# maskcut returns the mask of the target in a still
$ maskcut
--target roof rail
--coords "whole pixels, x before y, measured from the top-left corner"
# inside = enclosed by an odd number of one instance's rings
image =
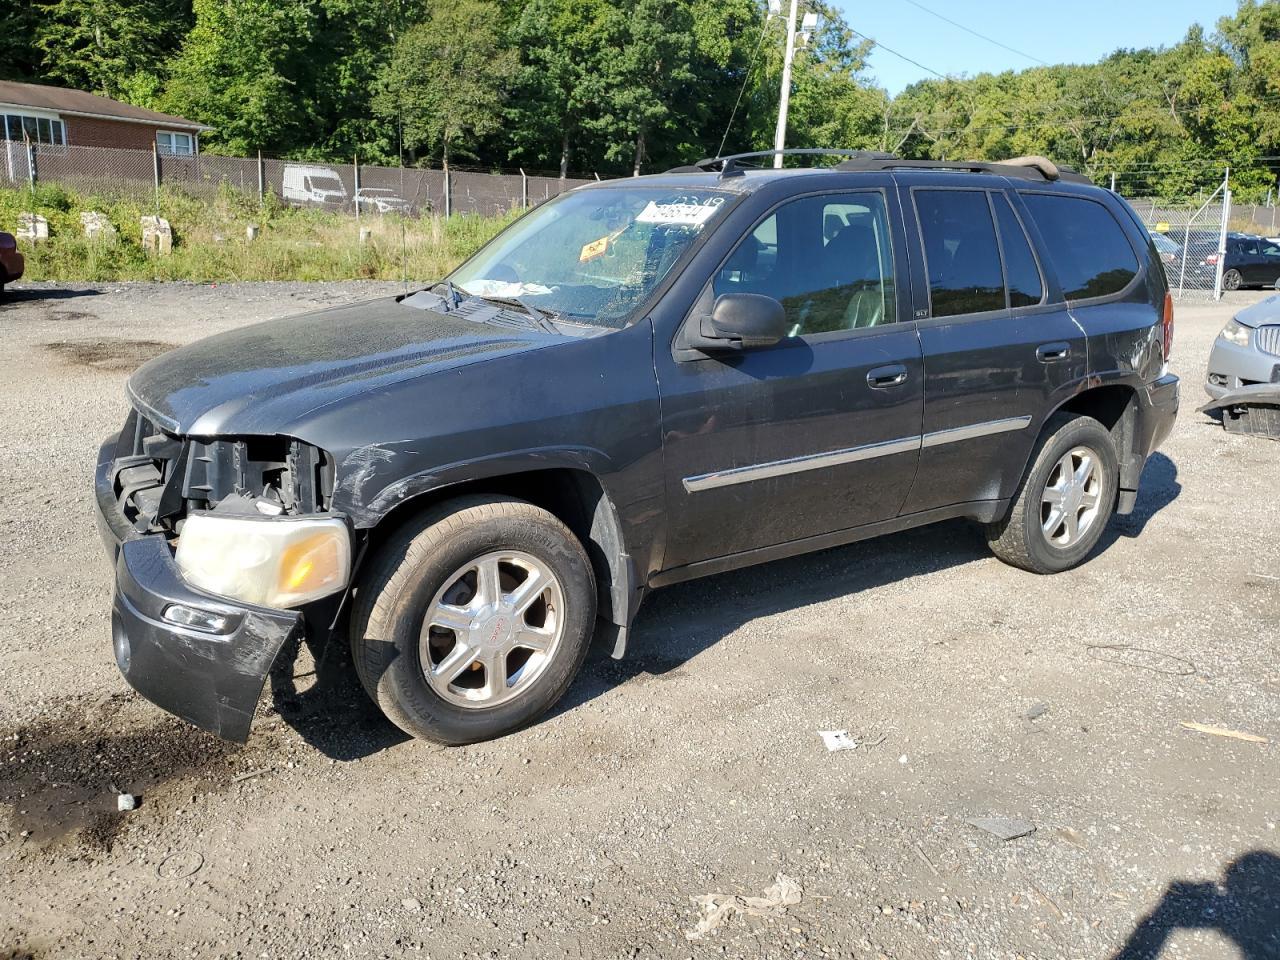
[[[901,169],[938,170],[995,174],[1012,178],[1050,182],[1061,180],[1068,182],[1091,184],[1093,180],[1067,167],[1060,167],[1046,158],[1039,156],[1029,156],[1000,161],[981,161],[965,160],[951,161],[857,158],[841,162],[835,169],[843,171],[881,171]]]
[[[720,157],[705,158],[693,164],[671,168],[668,173],[719,172],[722,178],[742,175],[747,166],[739,161],[751,159],[781,156],[837,156],[849,158],[853,160],[881,161],[896,160],[896,155],[877,151],[835,149],[823,148],[793,148],[789,149],[748,152]]]

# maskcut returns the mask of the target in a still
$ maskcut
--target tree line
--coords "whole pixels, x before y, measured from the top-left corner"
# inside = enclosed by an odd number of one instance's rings
[[[94,0],[9,0],[0,11],[0,77],[71,86],[208,123],[216,129],[201,139],[205,152],[245,155],[257,151],[298,159],[344,159],[358,154],[362,161],[617,174],[657,171],[707,155],[771,147],[779,94],[785,23],[757,0]],[[859,35],[832,5],[806,0],[804,8],[819,14],[819,27],[796,55],[787,144],[885,150],[921,159],[993,159],[1038,152],[1100,178],[1122,171],[1138,191],[1171,197],[1191,195],[1215,182],[1229,162],[1238,197],[1256,200],[1275,186],[1280,154],[1280,0],[1245,0],[1210,31],[1195,25],[1175,46],[1117,51],[1099,62],[927,79],[890,97],[866,67],[875,40]]]

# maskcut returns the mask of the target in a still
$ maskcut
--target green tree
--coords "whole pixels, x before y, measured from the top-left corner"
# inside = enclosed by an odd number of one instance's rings
[[[396,42],[389,61],[380,74],[379,89],[374,101],[374,110],[389,121],[403,122],[403,147],[412,157],[423,149],[440,155],[445,171],[456,154],[470,155],[480,138],[501,128],[506,89],[519,67],[515,51],[506,46],[501,28],[501,9],[487,0],[459,0],[431,8],[425,19],[409,28]]]

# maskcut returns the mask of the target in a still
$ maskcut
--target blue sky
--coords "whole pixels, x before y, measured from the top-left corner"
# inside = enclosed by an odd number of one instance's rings
[[[1176,44],[1192,23],[1199,22],[1211,33],[1218,18],[1236,11],[1235,0],[1080,0],[1067,4],[1038,4],[1020,0],[918,0],[923,6],[1048,64],[1092,62],[1119,48]],[[853,29],[942,74],[993,72],[1035,66],[1034,61],[1000,48],[941,20],[904,0],[835,0]],[[870,68],[877,81],[892,92],[933,75],[878,48],[870,54]]]

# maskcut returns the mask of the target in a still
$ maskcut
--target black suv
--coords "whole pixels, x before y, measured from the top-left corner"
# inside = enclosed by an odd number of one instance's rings
[[[452,744],[492,738],[537,718],[566,691],[595,633],[603,633],[618,658],[645,592],[664,585],[959,516],[985,524],[995,554],[1024,570],[1052,574],[1082,562],[1115,512],[1132,511],[1143,464],[1174,424],[1179,381],[1166,370],[1173,321],[1165,277],[1145,228],[1122,199],[1042,159],[956,165],[857,154],[831,168],[748,169],[743,158],[719,158],[662,175],[588,185],[532,210],[444,280],[416,293],[244,327],[176,350],[141,367],[128,383],[132,411],[121,433],[104,443],[95,477],[102,532],[115,561],[114,648],[120,670],[146,698],[227,739],[246,739],[266,673],[286,641],[349,634],[359,679],[389,718],[412,735]]]
[[[1250,235],[1232,233],[1227,236],[1223,265],[1222,284],[1224,289],[1232,291],[1248,287],[1280,288],[1280,245],[1262,237]],[[1203,268],[1211,273],[1215,272],[1219,254],[1215,252],[1204,259]]]

